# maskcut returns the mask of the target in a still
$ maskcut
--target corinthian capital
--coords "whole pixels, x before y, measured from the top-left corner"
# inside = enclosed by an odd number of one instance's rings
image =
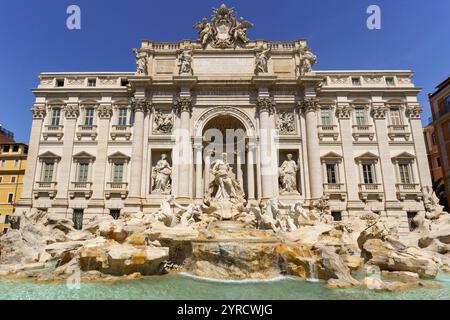
[[[351,116],[351,110],[352,110],[351,106],[347,103],[338,103],[337,107],[336,108],[336,116],[340,119],[349,119]]]
[[[299,109],[300,107],[301,112],[305,113],[312,112],[316,112],[319,108],[319,104],[317,99],[315,98],[305,98],[304,100],[298,103]]]
[[[408,103],[406,107],[406,115],[411,119],[420,119],[421,117],[422,108],[421,108],[419,104],[415,103]]]
[[[175,102],[174,104],[174,108],[177,113],[179,114],[183,112],[191,112],[193,107],[193,101],[192,97],[178,97]]]
[[[98,115],[100,119],[110,119],[112,115],[113,111],[112,106],[109,104],[101,104],[98,108]]]
[[[31,109],[32,114],[34,119],[41,119],[45,118],[46,114],[46,110],[45,105],[35,104]]]
[[[388,109],[384,103],[373,103],[372,106],[371,110],[371,114],[374,119],[385,119]]]
[[[66,119],[75,119],[79,117],[80,112],[78,104],[66,104],[63,109]]]
[[[275,108],[276,104],[273,97],[258,97],[257,100],[257,106],[260,113],[264,112],[268,112],[271,114],[275,113]]]
[[[131,104],[132,108],[134,111],[135,112],[141,112],[145,113],[151,110],[153,104],[145,99],[139,98],[133,98]]]

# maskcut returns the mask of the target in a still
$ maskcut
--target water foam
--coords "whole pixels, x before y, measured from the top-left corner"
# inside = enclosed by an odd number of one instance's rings
[[[187,277],[204,281],[222,283],[233,283],[238,284],[243,283],[241,284],[252,283],[261,283],[274,282],[278,282],[286,280],[297,280],[297,278],[293,277],[279,275],[279,276],[274,277],[266,279],[244,279],[240,280],[224,279],[220,279],[205,277],[197,276],[186,272],[182,272],[177,275],[179,275],[185,277]]]

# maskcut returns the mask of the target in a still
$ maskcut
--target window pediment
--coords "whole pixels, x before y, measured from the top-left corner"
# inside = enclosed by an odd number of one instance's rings
[[[367,152],[355,158],[355,160],[360,162],[361,161],[378,161],[379,157],[376,155],[370,152]]]
[[[95,160],[95,157],[92,155],[84,151],[83,151],[74,155],[73,158],[76,160]]]
[[[396,161],[405,160],[411,161],[415,159],[415,156],[407,152],[403,152],[403,153],[396,155],[398,156],[392,157],[392,160]]]
[[[116,152],[108,156],[108,158],[110,161],[117,160],[124,160],[129,161],[130,159],[130,157],[126,155],[121,152]]]
[[[321,157],[321,161],[323,162],[330,161],[340,161],[342,160],[342,156],[334,152],[329,152]]]
[[[51,159],[55,160],[55,159],[59,161],[62,158],[58,155],[57,155],[54,153],[50,151],[48,151],[44,153],[40,155],[39,154],[39,159]]]

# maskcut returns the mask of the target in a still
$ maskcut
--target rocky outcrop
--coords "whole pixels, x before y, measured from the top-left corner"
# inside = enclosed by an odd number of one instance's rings
[[[403,249],[396,249],[391,243],[377,239],[373,239],[365,242],[363,248],[368,258],[367,264],[376,265],[382,270],[395,271],[407,271],[417,273],[422,278],[434,278],[438,272],[438,264],[427,255],[417,248],[411,247]]]
[[[288,274],[306,279],[311,278],[317,277],[315,267],[317,263],[317,259],[311,250],[311,247],[296,245],[279,244],[276,248],[276,252],[279,256],[280,262],[280,267],[282,271]]]

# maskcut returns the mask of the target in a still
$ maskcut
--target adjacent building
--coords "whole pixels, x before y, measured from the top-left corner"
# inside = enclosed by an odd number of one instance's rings
[[[9,216],[13,214],[16,202],[20,199],[23,187],[23,183],[27,159],[28,149],[27,145],[19,143],[2,143],[0,146],[0,233],[7,224]]]
[[[437,90],[433,93],[429,94],[429,98],[433,120],[434,134],[435,140],[439,154],[439,162],[442,167],[447,200],[450,199],[450,77],[437,86]]]
[[[172,195],[181,203],[195,202],[200,203],[210,196],[211,166],[218,155],[226,152],[228,162],[248,202],[255,204],[277,197],[285,204],[303,201],[305,208],[311,207],[317,199],[327,198],[335,219],[348,220],[372,211],[401,222],[400,233],[409,233],[409,220],[424,209],[423,194],[430,194],[432,186],[417,97],[421,89],[413,85],[413,72],[408,70],[363,70],[321,71],[311,69],[317,58],[304,40],[283,42],[279,41],[249,40],[246,33],[252,24],[236,17],[234,10],[223,6],[214,11],[212,21],[205,20],[195,25],[199,32],[199,39],[170,42],[143,41],[140,48],[135,50],[137,72],[114,72],[42,73],[37,87],[33,91],[37,99],[31,111],[33,118],[25,183],[18,209],[24,211],[35,208],[67,216],[86,217],[97,214],[119,214],[123,212],[154,212],[168,195]],[[229,130],[246,134],[236,139],[225,139]]]

